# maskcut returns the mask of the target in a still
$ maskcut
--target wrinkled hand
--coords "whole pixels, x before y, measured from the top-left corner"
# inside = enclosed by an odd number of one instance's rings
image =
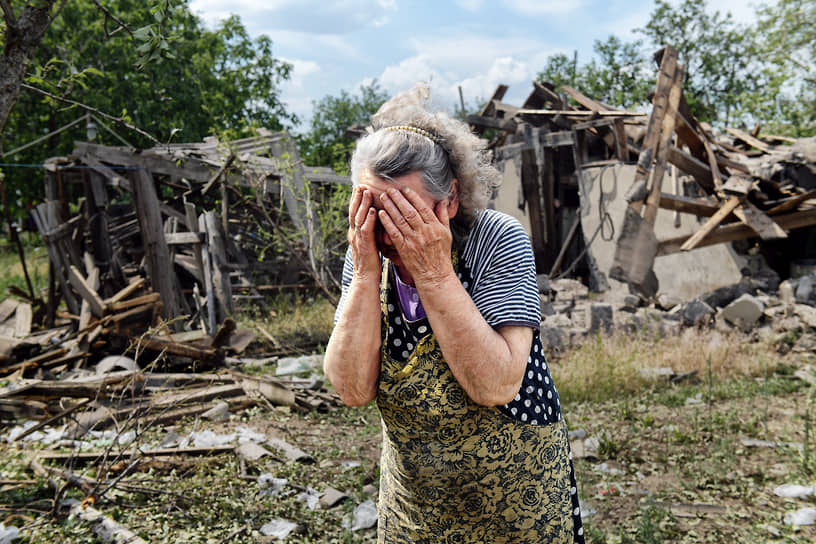
[[[379,196],[384,208],[379,211],[379,219],[400,257],[401,261],[413,278],[416,285],[440,282],[453,272],[451,257],[452,236],[449,223],[447,201],[437,202],[433,211],[414,190],[404,187],[401,191],[395,188],[390,188]]]
[[[377,219],[376,211],[373,207],[373,196],[370,191],[360,186],[356,186],[353,190],[349,206],[349,222],[348,239],[352,252],[354,271],[354,275],[360,279],[379,283],[381,272],[379,253],[376,246],[374,232]]]

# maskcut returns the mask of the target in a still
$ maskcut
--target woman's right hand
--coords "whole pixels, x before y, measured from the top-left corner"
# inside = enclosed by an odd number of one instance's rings
[[[354,187],[349,206],[349,225],[348,238],[352,251],[354,276],[362,280],[379,282],[381,271],[380,257],[375,242],[375,229],[377,218],[376,210],[373,206],[373,196],[371,192],[360,185]]]

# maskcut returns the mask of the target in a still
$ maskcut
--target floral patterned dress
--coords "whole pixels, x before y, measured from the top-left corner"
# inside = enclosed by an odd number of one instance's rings
[[[383,317],[383,345],[377,402],[383,420],[383,450],[381,460],[378,537],[379,543],[583,543],[583,534],[566,427],[559,410],[552,422],[533,424],[523,422],[498,407],[483,407],[471,401],[448,368],[426,317],[410,323],[401,312],[387,260],[384,264],[381,297]]]

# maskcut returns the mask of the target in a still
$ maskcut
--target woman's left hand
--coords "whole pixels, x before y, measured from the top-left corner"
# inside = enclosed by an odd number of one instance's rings
[[[452,273],[451,253],[452,237],[449,221],[447,200],[437,202],[433,211],[418,194],[406,186],[400,190],[393,187],[382,193],[380,197],[383,207],[379,212],[379,218],[403,264],[413,278],[415,284],[440,282]]]

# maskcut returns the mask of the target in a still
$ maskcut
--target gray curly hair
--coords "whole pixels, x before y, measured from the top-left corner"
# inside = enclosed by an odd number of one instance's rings
[[[469,126],[442,112],[430,113],[425,106],[429,94],[426,86],[418,86],[393,98],[384,104],[372,118],[372,132],[358,140],[350,165],[352,184],[357,185],[361,171],[366,169],[378,177],[391,179],[416,171],[421,171],[426,188],[435,199],[441,200],[451,195],[452,179],[458,179],[459,212],[450,222],[456,246],[464,241],[479,211],[485,208],[499,179],[499,172],[492,166],[485,142],[470,132]]]

